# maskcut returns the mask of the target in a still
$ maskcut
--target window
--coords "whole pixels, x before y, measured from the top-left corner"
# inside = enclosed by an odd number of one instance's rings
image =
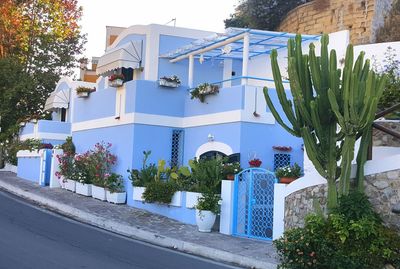
[[[278,154],[274,154],[274,171],[279,168],[282,167],[290,165],[291,159],[291,158],[290,154],[276,153]]]
[[[173,130],[172,133],[172,137],[171,156],[171,167],[178,167],[182,165],[183,159],[183,141],[184,131],[182,130]]]
[[[207,152],[206,152],[200,155],[199,159],[207,159],[205,160],[215,158],[218,156],[220,157],[224,157],[227,155],[223,153],[218,151],[209,151]]]

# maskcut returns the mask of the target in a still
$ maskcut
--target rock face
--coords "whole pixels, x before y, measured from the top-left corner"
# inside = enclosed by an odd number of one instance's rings
[[[400,232],[400,215],[391,211],[400,203],[400,170],[394,170],[367,176],[366,175],[365,186],[365,192],[373,206],[375,210],[381,217],[384,222],[387,226],[395,229]],[[285,198],[285,230],[296,227],[304,227],[304,219],[307,214],[314,212],[314,200],[319,201],[324,211],[326,205],[327,185],[323,184],[310,187],[300,190],[291,194]]]

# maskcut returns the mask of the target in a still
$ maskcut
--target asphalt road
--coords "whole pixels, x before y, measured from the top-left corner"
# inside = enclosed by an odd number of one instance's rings
[[[74,221],[29,204],[18,198],[0,191],[0,267],[9,269],[30,268],[52,269],[59,268],[105,268],[109,269],[114,268],[166,269],[170,268],[179,269],[204,269],[225,269],[233,267],[171,250],[162,248],[124,237]]]

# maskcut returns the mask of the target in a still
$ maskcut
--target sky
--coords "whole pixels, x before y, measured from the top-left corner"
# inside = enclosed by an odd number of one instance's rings
[[[87,41],[85,56],[90,59],[93,56],[100,56],[104,53],[105,47],[105,26],[118,26],[127,27],[133,25],[140,24],[145,25],[153,23],[158,24],[167,24],[172,26],[175,24],[171,20],[176,18],[176,26],[190,28],[219,32],[224,32],[224,20],[234,11],[234,7],[238,4],[239,0],[113,0],[109,1],[89,0],[79,0],[79,5],[83,7],[83,17],[81,23],[83,33],[87,33]]]

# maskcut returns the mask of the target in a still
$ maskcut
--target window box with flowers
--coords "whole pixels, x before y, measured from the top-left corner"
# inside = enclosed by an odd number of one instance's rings
[[[190,91],[191,97],[191,99],[198,98],[203,104],[205,101],[205,97],[208,95],[215,95],[219,93],[219,86],[217,85],[213,85],[208,83],[204,83],[197,86],[197,87]]]
[[[298,178],[302,175],[301,167],[296,163],[293,164],[295,165],[289,166],[291,165],[283,167],[277,169],[275,172],[276,177],[279,178],[279,182],[281,183],[288,184],[292,182]]]
[[[176,88],[180,86],[181,82],[179,78],[175,75],[174,76],[168,77],[165,76],[160,78],[159,81],[159,85],[163,87]]]
[[[124,81],[124,75],[122,74],[115,74],[111,75],[108,79],[109,82],[109,86],[114,87],[119,87],[123,85]]]
[[[292,147],[288,146],[274,146],[272,147],[274,150],[288,152],[292,150]]]
[[[92,88],[81,86],[79,87],[77,87],[76,90],[77,96],[80,98],[84,98],[88,97],[90,93],[96,91],[96,88]]]

